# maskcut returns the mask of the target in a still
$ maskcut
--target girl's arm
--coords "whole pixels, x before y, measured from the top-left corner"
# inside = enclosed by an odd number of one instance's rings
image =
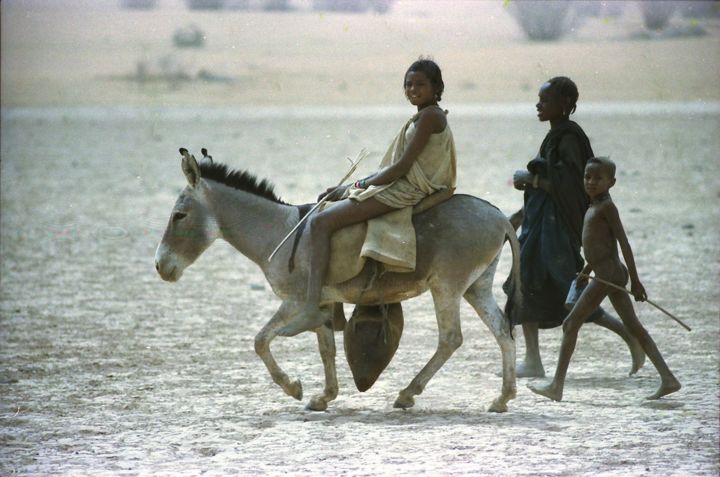
[[[364,184],[367,186],[388,184],[406,175],[414,163],[429,141],[432,134],[441,132],[445,129],[447,122],[444,112],[438,108],[433,108],[422,113],[415,124],[416,131],[414,137],[407,145],[400,160],[388,167],[365,179]]]
[[[631,284],[631,292],[637,301],[644,301],[648,298],[644,287],[640,281],[637,271],[632,250],[620,219],[618,210],[613,202],[607,202],[603,210],[613,235],[618,242],[630,276]]]

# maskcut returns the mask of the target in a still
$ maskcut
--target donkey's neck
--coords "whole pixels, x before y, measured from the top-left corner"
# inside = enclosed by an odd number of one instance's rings
[[[265,270],[268,258],[277,245],[297,222],[298,214],[295,207],[270,200],[252,193],[232,188],[214,181],[207,181],[209,205],[213,210],[221,238],[225,240],[240,252]]]

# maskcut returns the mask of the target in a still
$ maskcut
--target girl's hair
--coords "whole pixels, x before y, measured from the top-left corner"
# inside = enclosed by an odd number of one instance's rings
[[[436,91],[436,100],[440,102],[444,87],[444,83],[442,77],[442,73],[438,65],[432,59],[425,59],[421,57],[421,58],[414,62],[407,70],[403,79],[403,89],[405,86],[405,80],[409,72],[420,72],[426,75],[433,85]]]
[[[554,77],[547,81],[551,88],[557,92],[561,97],[569,99],[570,105],[570,110],[567,115],[575,112],[579,95],[577,87],[575,83],[570,78],[562,76]]]

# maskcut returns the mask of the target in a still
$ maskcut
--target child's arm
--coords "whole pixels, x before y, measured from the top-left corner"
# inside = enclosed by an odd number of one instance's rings
[[[579,274],[580,275],[576,278],[576,282],[580,285],[584,285],[588,282],[590,273],[592,272],[592,268],[590,264],[586,264]]]
[[[620,219],[618,210],[613,202],[607,202],[604,208],[604,214],[608,222],[614,237],[618,242],[630,276],[631,284],[631,292],[637,301],[644,301],[648,298],[644,287],[640,281],[637,271],[632,250]]]
[[[442,132],[447,125],[447,121],[444,112],[434,107],[433,110],[429,110],[420,115],[415,125],[416,131],[412,140],[408,143],[402,156],[397,162],[371,176],[365,180],[366,186],[388,184],[406,175],[429,141],[432,134]]]

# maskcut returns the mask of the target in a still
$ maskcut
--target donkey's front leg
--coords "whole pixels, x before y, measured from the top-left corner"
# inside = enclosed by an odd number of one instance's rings
[[[274,382],[280,386],[288,395],[293,397],[298,400],[302,400],[303,394],[302,386],[299,379],[291,380],[283,370],[279,367],[272,354],[270,348],[270,344],[277,335],[277,331],[286,324],[296,311],[300,305],[298,302],[283,302],[272,318],[261,330],[255,337],[255,350],[266,366]]]
[[[316,329],[319,350],[324,368],[325,378],[325,387],[322,393],[315,395],[310,401],[306,407],[310,410],[315,411],[323,411],[327,409],[328,402],[334,400],[338,394],[338,384],[335,364],[336,352],[336,347],[334,338],[333,329],[326,324]]]

